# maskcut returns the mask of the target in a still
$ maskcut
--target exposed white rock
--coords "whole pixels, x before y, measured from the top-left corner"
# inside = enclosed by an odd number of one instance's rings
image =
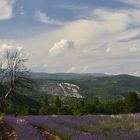
[[[79,92],[80,88],[79,86],[72,84],[64,82],[56,84],[62,89],[64,96],[74,97],[79,98],[83,98],[82,94],[81,96]]]

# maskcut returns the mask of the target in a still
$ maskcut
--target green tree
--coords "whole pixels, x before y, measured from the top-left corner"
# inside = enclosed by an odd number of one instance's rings
[[[129,92],[125,99],[126,111],[128,113],[135,113],[140,111],[139,106],[139,101],[138,96],[136,92]]]
[[[107,114],[117,114],[124,113],[124,107],[125,105],[123,100],[112,100],[112,101],[105,103],[104,107],[105,107],[104,113]]]
[[[55,102],[54,110],[56,110],[56,112],[54,113],[59,114],[64,114],[63,109],[62,102],[60,98],[58,97],[56,97]]]
[[[45,115],[49,114],[49,106],[50,108],[48,101],[48,97],[46,96],[45,95],[42,99],[41,104],[40,111],[39,109],[39,114]]]
[[[84,108],[84,113],[89,114],[96,114],[100,113],[102,109],[101,110],[101,106],[102,108],[101,103],[97,97],[95,97],[90,101],[88,101]]]
[[[84,108],[84,114],[94,114],[96,111],[96,106],[94,104],[88,103],[87,103]]]
[[[81,100],[78,100],[72,104],[72,114],[75,115],[81,115],[85,113],[85,101],[83,99],[79,99]]]
[[[62,106],[62,102],[59,97],[56,97],[55,101],[55,105],[57,108],[61,108]]]

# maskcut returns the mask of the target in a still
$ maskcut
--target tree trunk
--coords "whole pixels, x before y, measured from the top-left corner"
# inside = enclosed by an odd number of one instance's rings
[[[0,98],[0,112],[3,112],[4,108],[3,101],[4,103],[4,100],[1,96]]]
[[[14,89],[10,88],[6,94],[5,97],[6,100],[8,96],[12,91]]]

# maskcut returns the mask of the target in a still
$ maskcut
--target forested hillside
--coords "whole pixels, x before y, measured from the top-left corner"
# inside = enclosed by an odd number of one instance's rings
[[[125,97],[129,91],[134,91],[138,93],[139,93],[140,89],[140,78],[138,77],[133,76],[129,75],[117,75],[115,76],[106,76],[100,77],[102,76],[97,77],[91,76],[86,77],[86,78],[82,76],[77,79],[71,79],[73,80],[66,79],[68,80],[63,80],[63,78],[58,80],[59,79],[54,80],[36,79],[35,81],[35,85],[33,84],[35,88],[35,90],[40,91],[46,92],[45,91],[49,94],[54,95],[66,96],[71,97],[80,97],[80,95],[84,98],[91,98],[96,96],[97,97],[101,99],[101,100],[120,99]],[[73,90],[71,85],[70,84],[79,87],[75,90]],[[68,84],[70,85],[66,84],[64,83],[70,83]]]

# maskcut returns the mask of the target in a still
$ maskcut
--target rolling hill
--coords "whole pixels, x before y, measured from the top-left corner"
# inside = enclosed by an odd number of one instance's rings
[[[51,74],[46,74],[49,80],[45,79],[45,76],[44,78],[38,77],[40,79],[34,78],[35,82],[34,86],[35,90],[42,92],[45,92],[52,95],[56,95],[72,97],[81,98],[91,98],[95,96],[105,100],[111,99],[122,98],[126,96],[129,91],[136,91],[138,94],[140,90],[140,78],[138,77],[133,76],[129,75],[120,75],[108,76],[103,74],[99,74],[99,76],[92,74],[66,74],[53,74],[51,78]],[[56,78],[55,80],[55,75],[57,75]]]
[[[91,78],[84,80],[72,80],[68,82],[71,82],[76,85],[80,87],[81,87],[81,92],[79,93],[85,97],[90,98],[94,96],[98,96],[100,98],[107,99],[105,100],[112,99],[121,98],[125,97],[128,93],[130,91],[134,91],[138,93],[139,95],[140,89],[140,78],[138,77],[133,76],[129,75],[118,75],[114,76],[102,77],[95,78]]]

